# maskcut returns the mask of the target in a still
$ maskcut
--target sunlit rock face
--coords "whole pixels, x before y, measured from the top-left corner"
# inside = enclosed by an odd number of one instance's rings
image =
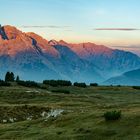
[[[117,50],[111,49],[103,45],[97,45],[93,43],[87,43],[75,44],[71,44],[60,42],[61,45],[65,45],[75,52],[80,58],[86,60],[91,63],[92,63],[99,68],[99,71],[101,75],[105,78],[107,78],[121,74],[130,70],[137,69],[135,68],[140,68],[140,58],[136,55],[130,52],[123,51],[121,50]]]
[[[0,29],[0,58],[1,74],[2,74],[8,70],[13,71],[18,74],[24,79],[34,80],[53,79],[66,79],[74,81],[89,81],[93,79],[94,77],[98,81],[102,79],[102,77],[96,71],[94,67],[84,60],[81,59],[77,54],[67,47],[57,45],[57,41],[54,40],[48,41],[40,36],[34,33],[24,33],[20,31],[14,27],[10,26],[5,26]],[[92,71],[94,73],[91,75]]]
[[[2,69],[1,70],[1,74],[9,70],[13,71],[18,74],[22,76],[21,77],[26,79],[41,80],[45,77],[48,78],[60,78],[56,71],[51,68],[51,64],[47,58],[48,57],[52,57],[56,58],[59,55],[57,51],[46,43],[49,43],[44,39],[39,36],[32,33],[27,33],[27,34],[20,31],[14,27],[10,26],[5,26],[0,29],[0,38],[1,36],[0,45],[0,65]]]
[[[102,45],[97,45],[93,43],[86,43],[74,44],[68,43],[63,40],[58,41],[54,40],[49,41],[34,33],[25,33],[12,26],[4,26],[0,28],[0,65],[1,77],[7,71],[12,71],[21,76],[21,78],[29,80],[36,80],[40,81],[46,79],[65,79],[75,81],[83,81],[88,83],[91,82],[101,82],[106,79],[120,74],[127,71],[135,69],[140,67],[140,58],[136,55],[132,53],[118,50],[114,50]]]

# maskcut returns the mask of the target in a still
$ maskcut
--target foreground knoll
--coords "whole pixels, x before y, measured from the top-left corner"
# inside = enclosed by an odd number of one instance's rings
[[[30,88],[19,86],[13,86],[9,87],[0,87],[0,114],[1,112],[0,119],[7,118],[13,116],[17,119],[6,122],[1,121],[0,126],[0,139],[4,139],[37,140],[45,140],[43,139],[52,140],[64,140],[68,139],[79,140],[112,140],[116,139],[123,140],[136,140],[140,139],[140,90],[134,89],[131,87],[93,87],[81,88],[70,86],[72,87],[47,87],[47,89]],[[106,122],[102,116],[105,112],[112,110],[122,110],[122,119],[115,121]],[[49,112],[49,110],[59,110],[64,110],[58,116],[45,118],[40,115],[41,111]],[[22,115],[26,116],[26,112],[36,117],[22,119]],[[66,91],[70,91],[65,93],[58,93],[61,91]],[[20,109],[20,111],[16,111]]]

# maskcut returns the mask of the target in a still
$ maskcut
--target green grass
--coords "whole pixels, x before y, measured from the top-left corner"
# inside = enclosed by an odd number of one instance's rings
[[[140,138],[140,91],[131,87],[91,87],[83,88],[71,86],[72,87],[51,87],[49,86],[45,88],[47,89],[30,88],[14,85],[10,87],[0,87],[0,120],[4,115],[5,117],[12,116],[17,117],[26,116],[26,113],[30,112],[38,116],[31,120],[25,120],[19,119],[19,121],[12,123],[9,122],[5,123],[0,123],[0,140],[5,140],[9,139],[18,140],[139,140]],[[65,110],[61,115],[55,118],[51,117],[46,121],[41,117],[39,115],[42,111],[47,109],[61,109]],[[121,119],[114,121],[105,121],[103,114],[108,111],[112,111],[115,110],[121,110],[122,115]],[[50,91],[69,91],[69,94],[59,92],[55,93]]]

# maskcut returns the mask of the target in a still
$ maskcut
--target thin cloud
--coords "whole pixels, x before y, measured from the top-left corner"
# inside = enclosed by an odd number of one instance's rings
[[[72,30],[63,30],[67,32],[72,32]]]
[[[113,48],[120,48],[133,49],[140,49],[140,44],[139,46],[135,46],[133,45],[131,46],[113,46]]]
[[[43,26],[27,26],[23,25],[25,26],[21,26],[21,28],[50,28],[57,29],[70,28],[72,26],[57,26],[53,25]]]
[[[136,28],[97,28],[93,30],[104,31],[135,31],[140,30],[140,29]]]

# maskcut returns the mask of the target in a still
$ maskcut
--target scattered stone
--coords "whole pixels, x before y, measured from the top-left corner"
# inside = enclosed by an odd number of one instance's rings
[[[53,117],[55,118],[63,113],[65,111],[62,109],[54,109],[56,110],[51,110],[48,114],[46,118],[46,122],[48,119],[48,118]]]
[[[30,116],[25,119],[27,120],[32,120],[32,116]]]
[[[41,113],[41,116],[44,117],[47,115],[47,111],[46,113],[45,111]]]
[[[2,120],[3,123],[7,123],[7,120]]]
[[[29,90],[24,92],[29,93],[34,93],[32,92],[36,93],[40,93],[40,91],[34,90],[31,91]]]
[[[9,118],[9,120],[12,124],[14,121],[14,119],[13,118]]]

